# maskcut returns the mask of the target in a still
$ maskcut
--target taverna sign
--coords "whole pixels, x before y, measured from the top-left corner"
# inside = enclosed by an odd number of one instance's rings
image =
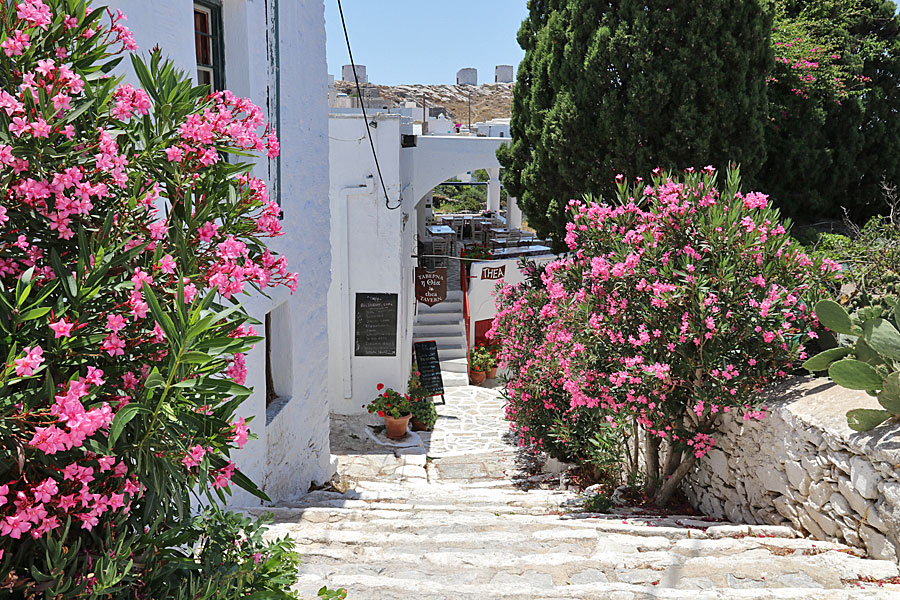
[[[422,267],[415,268],[415,287],[416,299],[420,302],[429,306],[435,305],[445,300],[447,295],[447,268],[443,267],[432,270],[428,270]]]

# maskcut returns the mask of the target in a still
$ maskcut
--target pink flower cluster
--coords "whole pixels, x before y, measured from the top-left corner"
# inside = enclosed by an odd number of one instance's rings
[[[674,179],[655,171],[652,185],[620,183],[619,203],[573,202],[566,238],[572,255],[547,264],[531,283],[500,288],[497,298],[498,312],[488,335],[502,342],[501,366],[510,369],[507,413],[523,444],[564,447],[572,441],[560,433],[560,426],[571,432],[585,413],[601,414],[615,425],[635,421],[651,434],[702,457],[713,444],[718,415],[734,411],[757,418],[764,414],[753,407],[752,396],[768,382],[782,376],[804,356],[803,343],[815,337],[817,322],[809,307],[827,280],[838,277],[835,264],[812,260],[794,247],[762,194],[716,188],[716,171],[709,167]]]
[[[144,491],[130,458],[96,453],[106,446],[114,418],[129,404],[157,402],[162,394],[149,383],[169,366],[170,339],[149,308],[154,299],[169,316],[189,305],[215,288],[225,299],[249,289],[284,285],[296,290],[297,274],[288,272],[286,259],[265,249],[264,240],[281,234],[280,206],[270,198],[264,181],[221,165],[221,148],[231,148],[276,157],[281,147],[257,105],[224,91],[199,99],[192,112],[166,133],[168,140],[150,148],[140,141],[144,118],[156,109],[149,93],[125,83],[114,88],[106,105],[95,104],[108,96],[94,93],[105,81],[76,74],[71,57],[98,47],[104,59],[137,47],[120,11],[108,10],[109,25],[95,19],[88,27],[76,16],[53,13],[42,0],[16,0],[0,48],[15,66],[0,96],[7,132],[0,144],[0,173],[6,183],[0,206],[0,280],[6,293],[28,287],[27,304],[37,303],[12,335],[17,349],[0,375],[12,390],[11,436],[16,442],[0,448],[22,462],[8,480],[0,480],[0,543],[59,532],[68,518],[85,531],[112,523]],[[202,464],[214,463],[207,473],[214,489],[227,487],[235,475],[235,464],[219,462],[227,446],[242,448],[251,436],[245,419],[234,419],[232,399],[210,395],[169,392],[166,419],[189,413],[191,422],[214,415],[227,425],[200,438],[168,440],[153,451],[196,481]],[[244,353],[221,356],[217,373],[190,367],[171,382],[173,390],[202,375],[245,383],[248,374]],[[255,336],[249,325],[230,329],[231,316],[214,335]]]

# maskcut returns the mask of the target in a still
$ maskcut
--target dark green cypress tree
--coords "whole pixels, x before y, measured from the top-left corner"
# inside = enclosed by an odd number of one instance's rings
[[[765,160],[764,136],[767,107],[765,79],[772,62],[770,39],[772,20],[767,0],[622,0],[607,2],[596,0],[528,0],[529,13],[517,37],[526,54],[520,66],[514,90],[512,112],[512,144],[497,154],[505,168],[503,182],[510,194],[518,198],[530,226],[559,240],[564,234],[567,201],[587,193],[607,195],[614,190],[614,177],[621,173],[628,177],[646,176],[656,166],[673,169],[740,162],[745,179],[751,180]]]

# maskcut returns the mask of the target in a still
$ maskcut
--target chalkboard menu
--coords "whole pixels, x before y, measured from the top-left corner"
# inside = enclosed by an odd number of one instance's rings
[[[414,342],[414,349],[417,368],[420,374],[419,378],[424,388],[428,391],[430,395],[443,395],[444,391],[440,365],[436,342],[434,341]]]
[[[396,356],[396,348],[398,309],[398,295],[394,293],[356,293],[355,330],[355,356]]]

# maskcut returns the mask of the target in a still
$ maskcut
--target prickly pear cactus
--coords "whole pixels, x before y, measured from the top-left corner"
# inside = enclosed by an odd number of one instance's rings
[[[830,300],[821,300],[814,308],[820,323],[836,334],[843,345],[826,350],[807,360],[802,366],[812,372],[827,371],[832,381],[845,388],[865,391],[876,398],[883,409],[855,409],[847,412],[848,426],[857,431],[868,431],[890,419],[900,419],[900,314],[897,301],[891,297],[887,301],[888,307],[872,306],[860,309],[853,317],[840,305]]]

